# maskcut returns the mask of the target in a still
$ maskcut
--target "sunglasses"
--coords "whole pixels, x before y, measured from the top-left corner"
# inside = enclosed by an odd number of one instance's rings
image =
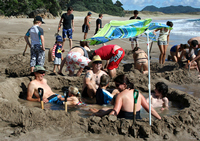
[[[46,72],[44,71],[38,71],[38,73],[43,74]]]
[[[95,64],[102,64],[102,61],[94,61],[96,62],[92,62]]]

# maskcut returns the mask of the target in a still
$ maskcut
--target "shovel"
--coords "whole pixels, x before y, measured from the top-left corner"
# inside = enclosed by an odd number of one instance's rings
[[[43,89],[42,88],[38,88],[38,92],[40,97],[41,104],[41,108],[44,109],[43,94]]]
[[[136,106],[139,93],[139,91],[135,89],[134,90],[134,95],[133,93],[134,100],[134,104],[133,117],[133,123],[132,128],[135,124],[136,118]]]
[[[66,87],[64,90],[65,103],[65,112],[67,112],[67,101],[68,93],[68,89]]]

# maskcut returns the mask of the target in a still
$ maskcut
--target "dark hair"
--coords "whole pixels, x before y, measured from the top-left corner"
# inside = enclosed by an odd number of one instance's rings
[[[136,10],[134,10],[134,14],[138,14],[139,12]]]
[[[184,49],[189,48],[189,45],[187,44],[180,44],[180,49]]]
[[[173,23],[171,21],[167,21],[166,25],[171,26],[169,27],[173,27]]]
[[[99,14],[99,18],[100,17],[104,14]]]
[[[120,84],[124,84],[124,82],[127,86],[127,89],[133,89],[134,88],[134,84],[130,82],[128,78],[127,78],[125,74],[120,74],[122,75],[118,75],[114,80],[114,82],[116,82]]]
[[[163,96],[164,97],[166,97],[166,95],[168,92],[168,86],[163,82],[157,82],[155,85],[155,86],[159,93],[160,92]]]
[[[74,9],[72,7],[68,7],[67,11],[72,11]]]
[[[88,42],[86,41],[80,41],[80,46],[84,47],[85,46],[89,47]]]
[[[191,43],[192,47],[196,47],[197,44],[198,46],[198,41],[196,40],[192,40]]]
[[[133,53],[139,49],[141,48],[139,47],[135,47],[132,51]]]
[[[109,83],[110,79],[110,77],[108,75],[104,74],[100,77],[100,85],[101,87],[105,86]]]

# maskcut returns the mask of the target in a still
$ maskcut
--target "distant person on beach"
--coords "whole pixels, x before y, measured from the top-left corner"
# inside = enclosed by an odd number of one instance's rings
[[[87,16],[84,18],[84,24],[82,26],[82,32],[84,32],[84,39],[88,38],[87,37],[88,30],[90,30],[90,18],[92,14],[91,12],[88,12]]]
[[[134,47],[134,41],[136,45],[135,47],[138,47],[139,45],[138,38],[140,37],[136,36],[134,37],[129,38],[129,41],[131,41],[131,46],[133,51]],[[141,20],[140,16],[139,18],[138,16],[139,12],[136,10],[134,10],[134,16],[130,17],[129,21],[130,20],[135,19]]]
[[[59,74],[63,76],[64,76],[62,72],[62,69],[65,63],[66,63],[67,67],[66,66],[66,71],[69,71],[69,76],[74,76],[75,66],[76,68],[75,64],[76,64],[81,68],[77,71],[76,76],[80,76],[82,73],[82,72],[87,65],[88,67],[88,63],[92,60],[89,59],[88,53],[90,50],[89,46],[87,41],[80,41],[80,46],[76,46],[72,48],[71,48],[66,57],[62,60],[60,69],[58,73]]]
[[[121,92],[117,95],[113,110],[111,111],[110,115],[114,115],[118,117],[119,118],[133,119],[134,105],[134,100],[135,100],[133,95],[134,91],[134,86],[124,74],[120,74],[122,75],[118,75],[114,80],[116,87]],[[149,109],[149,105],[146,100],[144,96],[139,92],[136,105],[136,119],[141,119],[140,114],[141,105],[148,113]],[[152,108],[151,107],[151,111],[152,115],[158,119],[162,119],[161,118],[157,112]]]
[[[165,62],[167,48],[169,44],[169,40],[170,30],[166,28],[160,28],[162,29],[157,29],[154,31],[155,36],[156,34],[155,32],[160,31],[160,33],[158,39],[158,46],[160,51],[159,62],[160,64],[164,64]],[[173,27],[173,23],[171,21],[167,21],[166,25],[167,25],[171,27]]]
[[[98,55],[100,56],[102,60],[107,60],[107,64],[105,68],[108,69],[108,73],[112,79],[113,78],[116,76],[116,69],[118,68],[119,64],[123,58],[125,54],[125,52],[123,48],[117,45],[105,45],[94,51],[93,55]]]
[[[103,74],[100,78],[100,83],[99,87],[96,92],[96,104],[100,104],[101,105],[105,104],[109,104],[113,97],[113,96],[110,92],[109,93],[106,89],[109,84],[110,78],[108,75]]]
[[[69,42],[69,46],[71,50],[72,46],[72,35],[74,31],[74,15],[71,13],[73,13],[73,9],[72,7],[68,7],[67,12],[67,13],[62,14],[58,27],[58,33],[61,27],[62,21],[63,23],[63,29],[62,33],[63,41],[62,47],[64,47],[65,39],[66,41],[66,36],[68,36]]]
[[[64,52],[63,48],[62,47],[62,43],[63,41],[61,36],[59,34],[56,38],[56,41],[53,47],[52,55],[54,59],[54,64],[53,73],[56,73],[56,67],[58,68],[58,72],[60,70],[61,60],[62,52]]]
[[[139,47],[135,47],[133,50],[133,56],[135,69],[137,69],[143,73],[143,74],[147,74],[148,72],[148,57],[144,50],[140,49]]]
[[[31,81],[28,85],[27,96],[27,100],[31,101],[40,102],[40,96],[38,92],[38,88],[42,88],[44,93],[43,94],[43,99],[44,103],[50,102],[51,103],[62,105],[63,103],[63,101],[59,100],[57,96],[59,95],[55,93],[51,90],[51,89],[49,85],[48,86],[47,81],[44,77],[46,71],[44,67],[38,65],[36,66],[35,67],[33,71],[35,76],[35,79]],[[35,97],[37,98],[33,98],[33,94]]]
[[[168,86],[163,82],[158,82],[157,84],[156,82],[155,89],[155,93],[151,95],[151,96],[150,100],[148,99],[150,98],[147,98],[147,102],[149,103],[149,100],[151,103],[153,105],[151,106],[155,108],[157,107],[161,107],[161,111],[166,110],[164,109],[168,109],[169,106],[168,105],[169,101],[167,97],[166,96],[168,92]]]
[[[45,61],[45,51],[44,38],[44,34],[43,29],[40,27],[42,23],[43,25],[44,23],[41,17],[40,16],[36,16],[33,21],[34,25],[28,30],[24,38],[25,38],[25,40],[28,45],[31,49],[31,58],[30,62],[31,72],[32,73],[34,69],[34,66],[38,65],[43,66]],[[31,39],[31,44],[29,41],[28,37],[32,38]]]
[[[102,68],[102,61],[99,55],[95,55],[94,57],[93,55],[92,61],[89,63],[92,64],[92,69],[87,71],[85,76],[84,78],[84,82],[82,94],[82,97],[89,102],[84,101],[87,103],[96,103],[96,99],[95,98],[97,89],[98,89],[100,84],[100,80],[101,76],[105,74],[106,75],[107,75],[106,72],[105,72],[101,70]]]
[[[98,32],[101,27],[102,29],[102,22],[103,14],[99,14],[99,17],[96,21],[96,25],[95,34],[97,34],[97,32]]]
[[[193,48],[194,50],[194,54],[197,56],[187,64],[187,66],[191,66],[194,61],[198,62],[197,63],[198,70],[199,72],[198,79],[200,79],[200,42],[199,44],[200,40],[199,42],[200,38],[200,37],[195,37],[197,38],[193,38],[189,40],[188,39],[188,43],[190,46],[190,52]]]
[[[173,59],[171,60],[175,62],[181,62],[179,61],[184,62],[182,61],[186,62],[185,61],[189,62],[195,58],[197,56],[195,55],[193,49],[189,54],[189,45],[187,44],[178,44],[180,45],[175,45],[171,47],[170,52],[171,56],[168,56],[168,60],[169,60]],[[190,69],[197,68],[197,63],[195,62],[193,62],[190,67]],[[188,68],[187,64],[185,67],[186,68]]]

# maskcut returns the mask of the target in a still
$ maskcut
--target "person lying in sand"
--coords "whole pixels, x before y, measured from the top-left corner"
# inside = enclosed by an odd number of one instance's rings
[[[68,105],[73,105],[71,106],[79,105],[81,102],[82,104],[81,99],[81,94],[78,89],[78,88],[74,86],[70,86],[68,89],[67,106]],[[65,101],[65,99],[62,95],[58,95],[57,98],[62,101]]]
[[[148,57],[146,53],[144,52],[146,51],[144,51],[138,47],[136,47],[133,49],[133,53],[134,65],[135,69],[137,69],[143,73],[143,74],[147,74],[148,72]]]
[[[67,55],[62,61],[59,72],[57,73],[59,74],[63,76],[65,76],[62,73],[62,69],[65,63],[67,64],[66,71],[69,71],[69,76],[74,76],[75,66],[75,64],[79,65],[80,68],[77,73],[76,76],[80,76],[81,75],[83,70],[84,70],[85,66],[88,66],[88,64],[91,60],[89,59],[88,52],[86,51],[90,51],[90,49],[88,45],[88,42],[86,41],[80,41],[80,46],[76,46],[71,49],[68,53]]]
[[[156,86],[155,91],[155,93],[151,95],[151,96],[150,101],[149,98],[147,98],[147,102],[151,101],[151,103],[152,107],[156,108],[157,107],[162,107],[161,109],[162,111],[166,109],[168,109],[169,106],[168,105],[169,101],[167,97],[166,96],[167,92],[168,94],[168,86],[163,82],[158,82],[157,84],[156,82],[155,88]]]
[[[93,60],[89,63],[92,65],[92,69],[87,71],[84,79],[84,83],[83,87],[82,96],[84,99],[86,103],[96,103],[96,99],[95,98],[97,89],[98,89],[100,83],[100,79],[103,74],[107,75],[107,73],[101,70],[102,66],[102,61],[99,55],[95,55],[92,59]]]
[[[119,75],[114,79],[116,87],[117,87],[120,92],[117,96],[116,99],[114,107],[110,113],[109,115],[114,115],[118,117],[119,118],[133,119],[134,105],[134,100],[135,100],[133,96],[134,90],[134,86],[124,74],[120,74],[122,75]],[[136,105],[136,119],[140,119],[140,112],[141,106],[147,111],[149,111],[149,106],[144,96],[139,92]],[[162,119],[161,118],[157,112],[152,108],[151,107],[151,112],[154,117],[158,119]]]
[[[40,96],[38,92],[38,88],[42,88],[44,93],[43,94],[43,101],[44,103],[51,102],[49,103],[61,104],[59,105],[63,104],[63,101],[62,101],[57,98],[58,94],[54,93],[51,89],[49,85],[47,84],[47,80],[44,78],[45,74],[46,71],[44,67],[38,65],[36,66],[35,66],[33,70],[35,77],[35,79],[31,81],[28,85],[27,96],[27,100],[32,101],[40,102]],[[33,94],[35,97],[37,98],[33,98]]]

